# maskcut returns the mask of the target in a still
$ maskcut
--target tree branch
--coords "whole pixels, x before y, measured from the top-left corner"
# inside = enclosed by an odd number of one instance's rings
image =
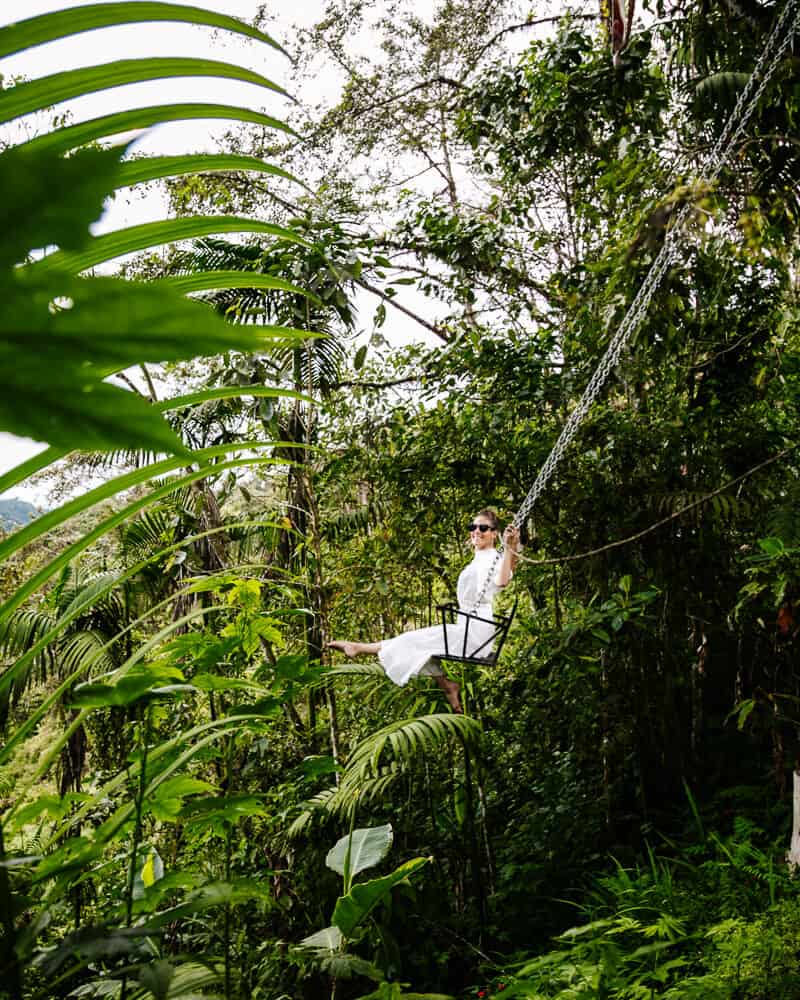
[[[355,279],[355,283],[366,290],[376,295],[384,301],[392,305],[401,312],[434,334],[446,343],[450,343],[451,337],[448,332],[424,319],[385,293],[362,278]]]
[[[510,278],[541,296],[549,304],[560,305],[560,300],[547,286],[533,278],[525,271],[509,262],[501,265],[499,269],[490,272],[486,267],[474,266],[474,273],[488,279],[492,278],[505,282]],[[381,249],[396,251],[399,254],[415,254],[420,258],[431,256],[438,261],[448,264],[436,249],[427,244],[411,241],[406,246],[384,236],[374,238],[373,245]],[[442,284],[447,284],[447,277],[440,277],[421,270],[420,272]],[[516,251],[510,247],[502,248],[509,253],[518,252],[519,256],[524,256],[526,251]],[[415,269],[402,264],[392,264],[399,270],[411,270]]]
[[[114,377],[125,383],[131,390],[139,396],[146,398],[139,388],[124,372],[115,373]]]
[[[158,396],[153,382],[149,372],[145,363],[141,363],[139,367],[145,379],[147,386],[150,400],[153,404],[158,402]]]
[[[543,24],[563,21],[566,15],[559,15],[535,19],[529,19],[521,23],[509,26],[499,31],[486,42],[484,46],[479,50],[474,60],[474,65],[476,65],[484,54],[502,37],[507,34]],[[599,20],[599,14],[571,14],[567,15],[570,19],[579,20]]]
[[[401,384],[418,383],[420,380],[419,376],[412,376],[391,380],[381,381],[343,380],[331,385],[332,389],[351,387],[375,389],[390,388]]]
[[[444,84],[460,90],[466,89],[464,84],[456,80],[442,75],[439,75],[429,80],[424,81],[396,94],[367,106],[348,112],[351,116],[356,117],[382,108],[406,97],[420,90],[425,89],[436,84]]]

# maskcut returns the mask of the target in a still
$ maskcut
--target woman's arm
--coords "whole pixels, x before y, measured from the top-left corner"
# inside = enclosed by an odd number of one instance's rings
[[[519,529],[510,524],[504,531],[503,535],[504,553],[502,561],[495,578],[496,586],[505,587],[511,579],[516,564],[519,547]]]

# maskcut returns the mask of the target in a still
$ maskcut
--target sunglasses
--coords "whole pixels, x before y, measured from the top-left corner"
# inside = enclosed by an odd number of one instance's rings
[[[471,533],[476,530],[478,530],[482,533],[492,530],[496,530],[490,526],[492,525],[485,524],[471,523],[467,525],[467,531]]]

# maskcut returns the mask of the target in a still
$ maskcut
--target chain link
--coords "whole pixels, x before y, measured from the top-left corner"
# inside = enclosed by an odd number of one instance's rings
[[[679,210],[666,234],[661,248],[575,408],[570,414],[555,444],[540,470],[531,488],[511,522],[512,527],[520,528],[529,515],[612,371],[616,368],[622,353],[630,339],[642,325],[652,299],[675,256],[678,244],[692,207],[687,203]],[[723,131],[712,148],[698,176],[707,183],[713,183],[722,171],[791,42],[800,21],[800,0],[788,0],[771,33]],[[475,604],[475,609],[482,603],[502,557],[502,549],[497,553]],[[795,18],[788,24],[793,13]]]

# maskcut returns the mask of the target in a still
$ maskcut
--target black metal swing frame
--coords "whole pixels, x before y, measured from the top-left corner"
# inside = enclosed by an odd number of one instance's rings
[[[474,613],[461,610],[456,603],[437,605],[441,618],[444,641],[444,654],[439,654],[439,659],[451,662],[469,663],[480,665],[494,665],[498,660],[516,611],[518,598],[515,598],[513,606],[508,614],[494,615],[490,618],[480,616]],[[468,653],[470,624],[473,620],[492,625],[494,629],[493,634],[477,647]],[[450,650],[447,626],[458,624],[458,617],[464,618],[464,634],[460,652]],[[486,649],[486,655],[479,655]]]

